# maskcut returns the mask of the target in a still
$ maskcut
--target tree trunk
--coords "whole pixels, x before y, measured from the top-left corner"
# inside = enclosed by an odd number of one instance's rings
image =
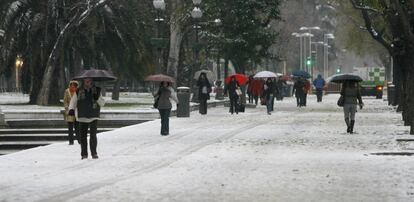
[[[167,73],[175,78],[177,78],[178,74],[177,75],[178,69],[178,64],[179,60],[180,48],[184,33],[183,34],[182,25],[180,19],[181,12],[178,11],[179,7],[183,4],[182,0],[172,0],[171,3],[172,12],[170,20],[170,47],[168,60]]]
[[[119,100],[120,90],[120,83],[118,79],[114,84],[112,92],[112,100]]]

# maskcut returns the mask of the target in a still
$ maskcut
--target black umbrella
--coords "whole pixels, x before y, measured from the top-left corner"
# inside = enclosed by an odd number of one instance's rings
[[[359,82],[363,81],[363,80],[360,76],[353,74],[337,74],[327,79],[329,83],[330,82],[339,83],[343,83],[348,81]]]
[[[310,78],[311,76],[308,72],[301,70],[296,70],[298,71],[294,71],[292,74],[293,76],[298,77],[306,78]]]
[[[78,80],[86,78],[91,78],[95,81],[112,81],[118,79],[110,72],[105,70],[91,69],[90,70],[86,70],[82,72],[82,73],[75,77],[73,78],[77,80]]]

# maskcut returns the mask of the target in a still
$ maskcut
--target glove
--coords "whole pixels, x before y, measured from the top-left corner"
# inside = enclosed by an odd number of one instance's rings
[[[364,105],[363,103],[360,103],[359,106],[360,109],[362,109]]]
[[[73,109],[71,109],[70,111],[69,109],[68,115],[73,116],[75,115],[75,113]]]

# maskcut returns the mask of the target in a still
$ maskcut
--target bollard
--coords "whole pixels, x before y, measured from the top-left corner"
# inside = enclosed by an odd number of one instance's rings
[[[388,82],[387,85],[387,95],[388,105],[396,106],[395,101],[395,85],[392,84],[392,82]]]
[[[177,117],[190,117],[190,88],[188,87],[178,87],[177,90],[177,96],[179,103],[177,110]]]

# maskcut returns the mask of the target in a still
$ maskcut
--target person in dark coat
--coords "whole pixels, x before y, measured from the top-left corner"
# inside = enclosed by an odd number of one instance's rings
[[[253,89],[252,90],[254,78],[253,75],[250,75],[248,81],[247,96],[248,94],[248,103],[253,103],[254,100]]]
[[[355,114],[357,111],[357,104],[359,105],[360,109],[362,109],[364,105],[362,101],[362,99],[359,87],[358,87],[356,82],[349,81],[344,83],[343,83],[340,95],[344,97],[344,106],[343,106],[345,122],[347,126],[347,133],[353,134],[353,132],[355,121]]]
[[[239,96],[236,91],[236,90],[240,90],[241,92],[239,84],[237,81],[235,76],[232,76],[227,88],[230,100],[230,109],[229,111],[232,115],[235,111],[236,114],[238,114],[238,108],[239,110],[238,104]]]
[[[302,106],[306,106],[307,102],[307,96],[311,89],[311,85],[309,80],[305,79],[303,79],[304,85],[303,95],[302,102]]]
[[[293,89],[296,99],[297,103],[297,107],[302,107],[303,105],[304,89],[305,84],[301,78],[297,78],[294,84]]]
[[[205,73],[201,73],[197,81],[197,86],[199,87],[198,94],[198,99],[200,104],[199,107],[199,113],[205,115],[203,114],[207,114],[207,100],[209,100],[210,99],[211,85]]]
[[[323,90],[323,89],[325,85],[325,81],[319,73],[317,77],[313,82],[313,86],[314,85],[316,90],[317,102],[322,102]]]
[[[172,107],[172,105],[170,101],[170,98],[174,100],[177,104],[177,107],[179,103],[176,94],[174,90],[169,82],[164,82],[164,81],[160,83],[160,86],[157,93],[154,96],[155,101],[156,99],[157,104],[157,108],[159,112],[161,119],[161,135],[165,136],[169,135],[169,119]]]
[[[275,96],[277,100],[283,100],[284,97],[283,92],[284,92],[287,85],[287,84],[285,80],[283,80],[279,77],[276,82],[275,86],[276,90],[276,92]]]
[[[81,159],[85,159],[88,158],[87,138],[88,128],[90,132],[90,148],[91,154],[93,159],[98,159],[97,150],[97,126],[98,120],[100,116],[100,110],[104,105],[105,101],[103,99],[101,95],[101,88],[95,86],[92,82],[93,82],[92,78],[84,78],[81,87],[77,89],[76,93],[72,96],[69,107],[69,115],[75,115],[76,119],[79,123],[79,131],[81,146]]]
[[[263,88],[264,90],[263,96],[266,98],[266,102],[267,112],[268,115],[271,115],[271,111],[273,111],[274,93],[274,84],[271,78],[268,78],[265,83]]]

